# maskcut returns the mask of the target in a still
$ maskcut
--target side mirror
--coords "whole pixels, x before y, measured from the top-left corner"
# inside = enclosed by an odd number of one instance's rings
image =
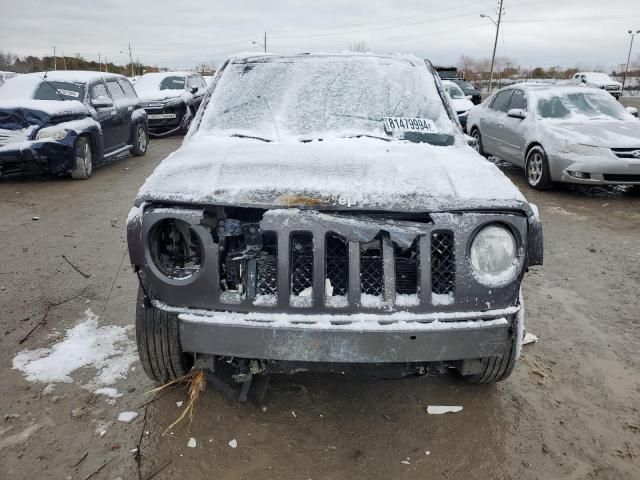
[[[522,109],[511,109],[507,112],[507,116],[513,118],[519,119],[521,120],[526,118],[527,116],[527,112]]]
[[[191,93],[194,94],[198,92],[198,87],[194,86],[190,88]]]
[[[635,107],[626,107],[626,111],[632,115],[636,117],[638,117],[638,109]]]
[[[111,98],[107,97],[97,97],[99,98],[91,99],[91,106],[97,109],[100,108],[108,108],[113,107],[113,102]]]

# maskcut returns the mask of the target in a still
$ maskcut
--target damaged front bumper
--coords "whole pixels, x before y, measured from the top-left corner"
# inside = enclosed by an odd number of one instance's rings
[[[33,175],[46,174],[58,175],[67,173],[73,169],[73,143],[76,137],[68,134],[69,140],[53,141],[47,140],[26,141],[6,146],[0,147],[0,177],[8,177],[27,174]]]
[[[522,314],[521,305],[482,312],[456,312],[421,314],[399,312],[391,314],[315,315],[240,313],[174,309],[153,301],[155,308],[178,314],[182,350],[188,352],[240,358],[300,362],[371,363],[440,362],[483,358],[506,354],[506,349],[513,334],[513,322],[516,315]]]

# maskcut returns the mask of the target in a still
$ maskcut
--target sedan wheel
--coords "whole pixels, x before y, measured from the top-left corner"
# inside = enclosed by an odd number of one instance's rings
[[[483,149],[480,131],[476,128],[471,132],[471,137],[475,139],[475,144],[473,147],[479,154],[485,156],[484,150]]]
[[[525,169],[528,184],[533,188],[541,190],[547,190],[552,188],[553,184],[550,177],[548,162],[545,152],[541,147],[535,147],[528,153]]]

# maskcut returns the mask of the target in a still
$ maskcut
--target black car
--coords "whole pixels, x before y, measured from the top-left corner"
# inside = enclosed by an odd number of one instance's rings
[[[33,174],[71,175],[75,179],[88,179],[92,174],[94,166],[129,154],[142,155],[146,153],[148,142],[147,118],[133,87],[124,76],[99,72],[73,71],[57,71],[22,75],[11,79],[0,89],[0,178],[28,173]]]
[[[200,74],[185,72],[164,72],[160,73],[148,73],[138,78],[135,84],[135,88],[143,103],[148,115],[150,136],[158,138],[165,137],[175,134],[182,134],[186,133],[201,103],[208,86]]]
[[[471,96],[470,100],[476,105],[481,104],[482,100],[480,91],[472,84],[466,80],[458,78],[451,78],[447,79],[457,84],[461,89],[466,96]]]

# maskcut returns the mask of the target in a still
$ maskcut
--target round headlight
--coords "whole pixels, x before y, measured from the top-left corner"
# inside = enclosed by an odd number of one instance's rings
[[[151,256],[155,265],[162,274],[173,279],[186,279],[200,270],[202,258],[202,247],[199,237],[187,222],[177,219],[165,219],[160,221],[154,226],[149,238]]]
[[[496,225],[491,225],[481,230],[476,236],[471,246],[470,257],[472,267],[480,276],[489,279],[500,276],[514,266],[514,262],[516,255],[516,243],[512,234],[507,228]]]

